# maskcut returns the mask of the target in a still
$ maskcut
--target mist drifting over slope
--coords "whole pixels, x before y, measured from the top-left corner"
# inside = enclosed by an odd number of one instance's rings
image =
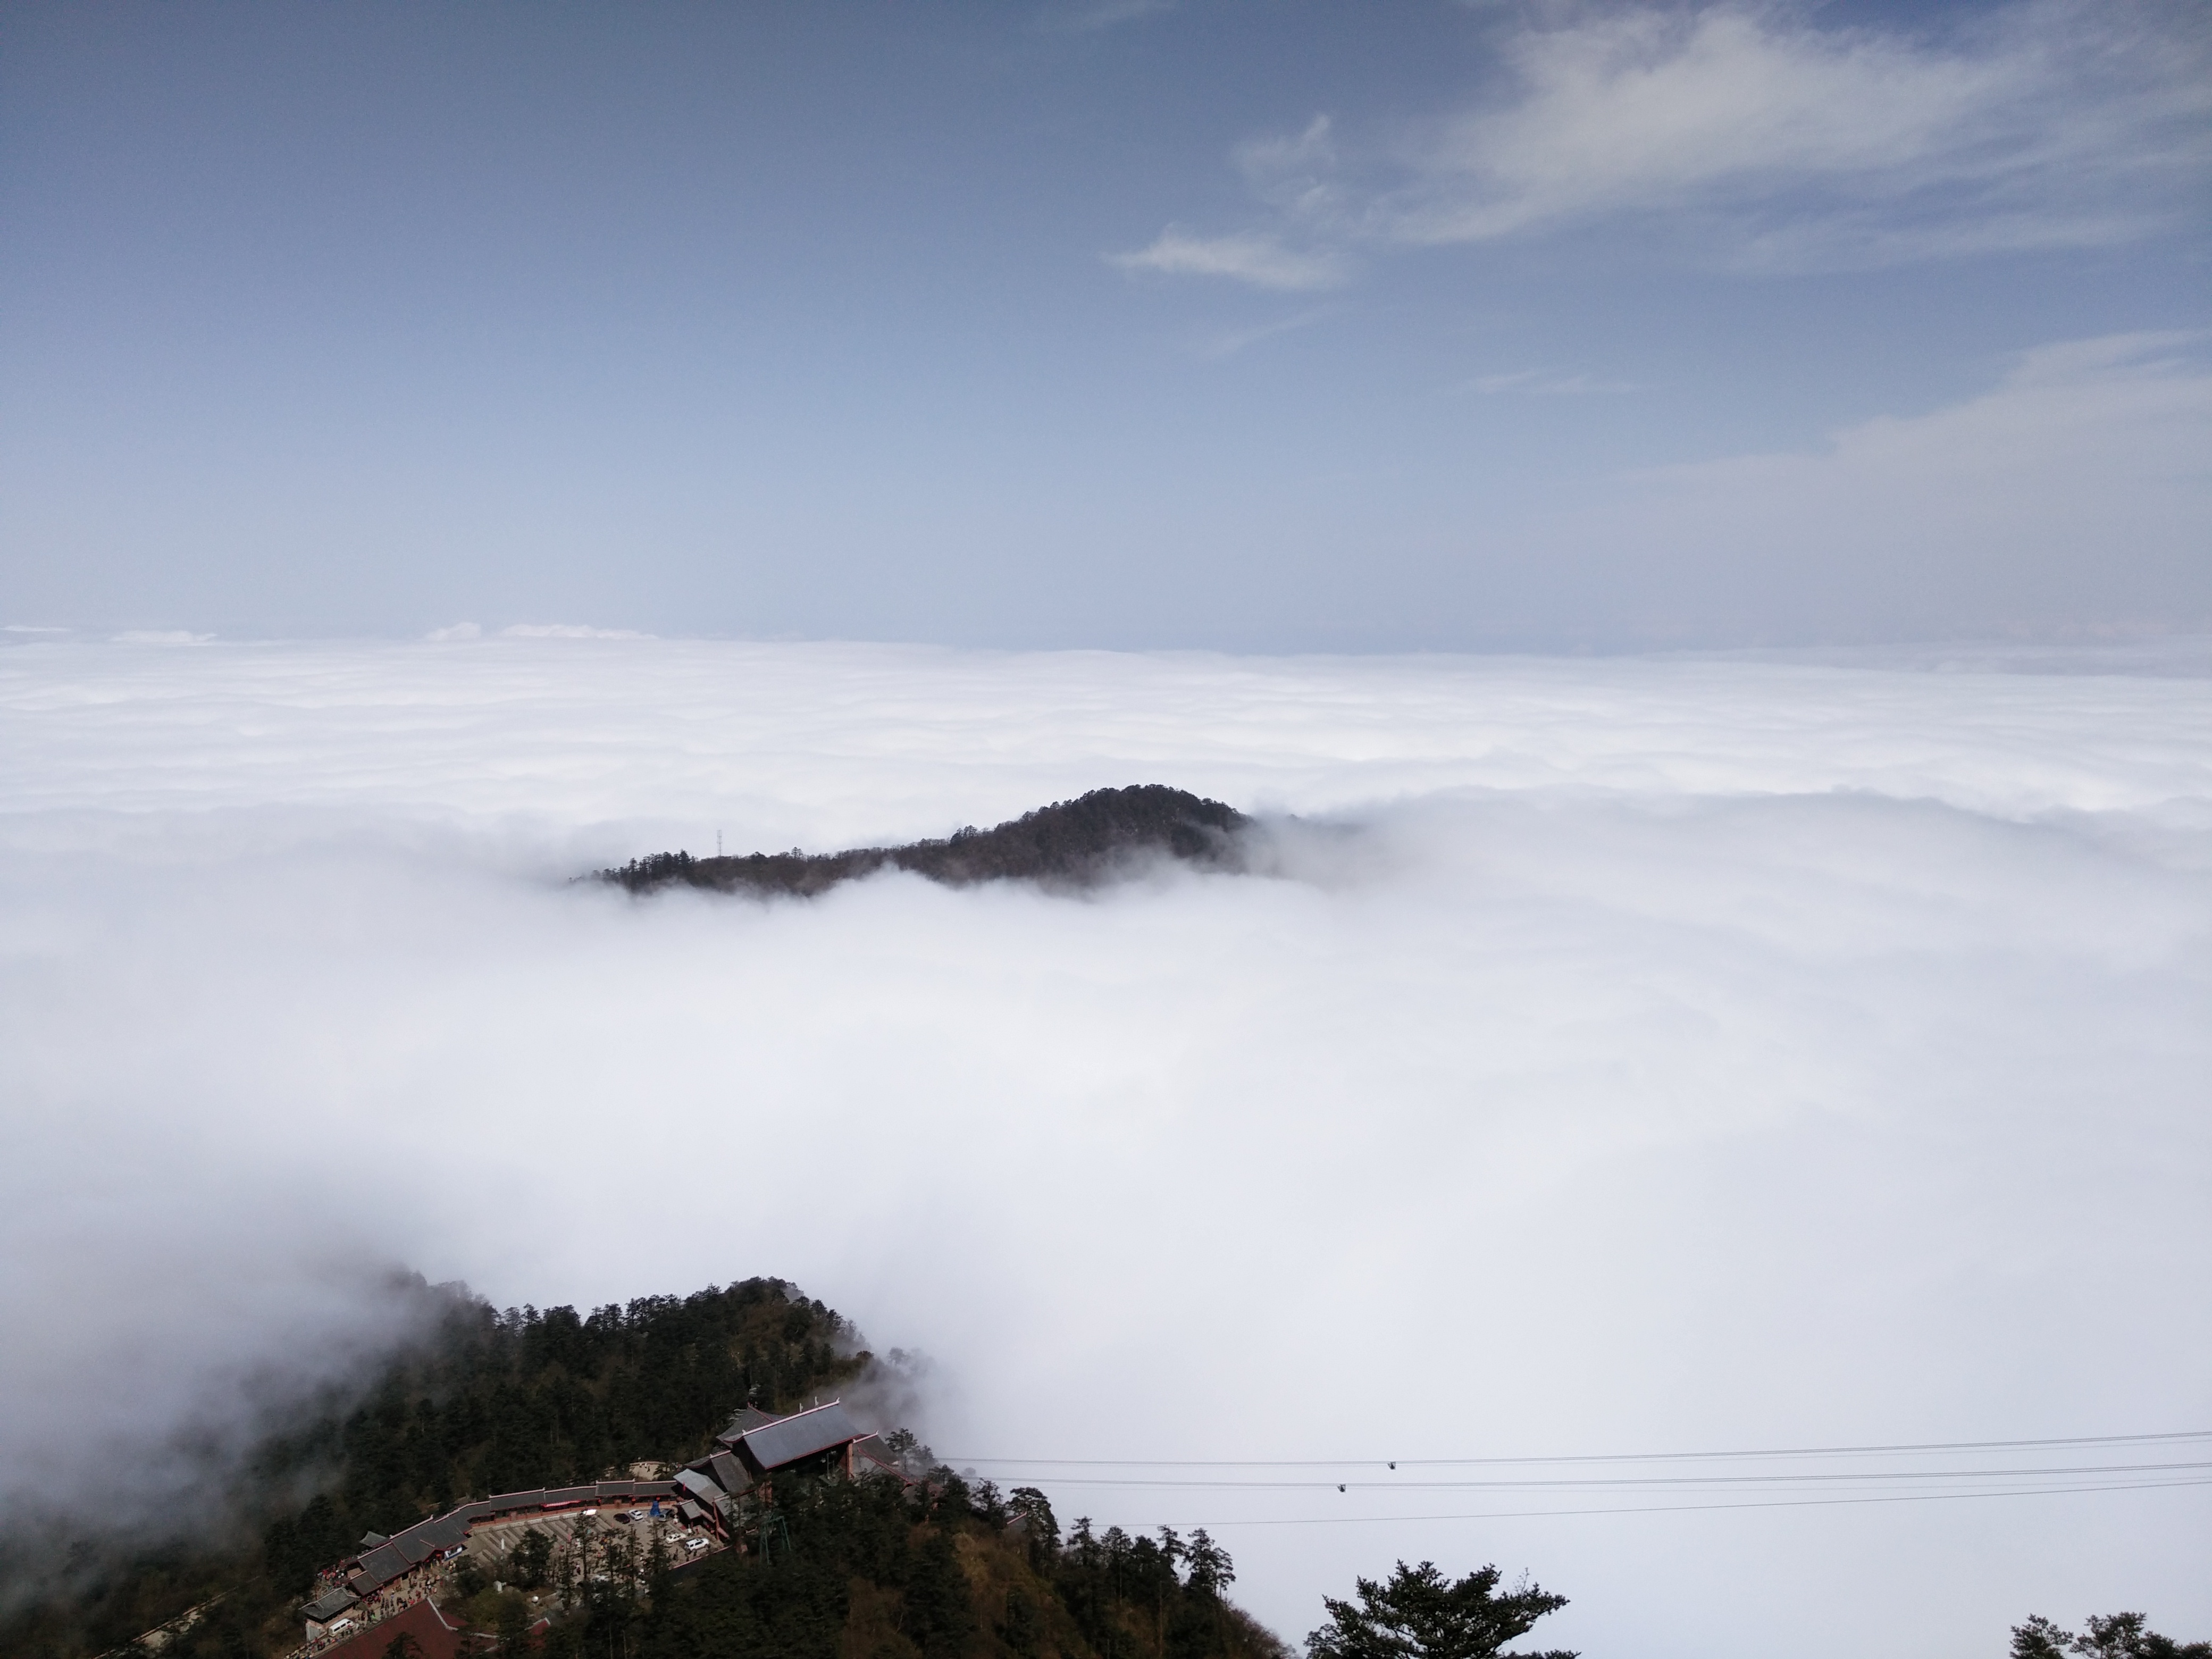
[[[953,1455],[1115,1458],[1414,1457],[2027,1437],[2198,1427],[2212,1418],[2204,1083],[2212,1062],[2212,682],[2179,672],[2032,673],[1747,660],[1281,659],[508,639],[425,647],[37,646],[0,653],[0,1068],[5,1280],[0,1497],[96,1481],[118,1453],[220,1411],[240,1374],[314,1376],[389,1318],[359,1285],[393,1262],[514,1302],[592,1304],[761,1273],[789,1277],[890,1345],[933,1356],[927,1434]],[[1061,1515],[1214,1527],[1238,1555],[1240,1596],[1289,1634],[1393,1555],[1529,1567],[1575,1599],[1551,1638],[1595,1652],[1949,1652],[1988,1648],[2026,1611],[2148,1605],[2162,1629],[2212,1623],[2199,1565],[2206,1489],[1837,1508],[1568,1516],[1558,1494],[1083,1486],[1063,1469]],[[890,844],[1131,782],[1168,782],[1278,822],[1279,874],[1158,873],[1085,898],[882,876],[801,902],[623,892],[566,878],[653,849]],[[1314,1520],[1516,1511],[1483,1521]]]

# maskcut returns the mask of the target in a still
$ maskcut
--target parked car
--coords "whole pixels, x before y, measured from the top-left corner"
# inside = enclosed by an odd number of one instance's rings
[[[706,1550],[708,1547],[708,1541],[704,1539],[695,1538],[687,1541],[684,1547],[687,1552],[696,1553]]]

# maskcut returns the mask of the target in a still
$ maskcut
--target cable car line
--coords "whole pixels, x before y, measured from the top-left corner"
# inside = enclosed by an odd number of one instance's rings
[[[1845,1482],[1885,1482],[1946,1480],[1980,1481],[2135,1474],[2212,1471],[2212,1461],[2185,1462],[1973,1469],[1896,1470],[1839,1470],[1604,1477],[1599,1476],[1451,1480],[1254,1480],[1231,1479],[1198,1480],[1082,1476],[1051,1480],[1051,1484],[1063,1487],[1278,1491],[1471,1490],[1581,1489],[1607,1487],[1679,1487]]]
[[[1662,1451],[1447,1458],[1219,1459],[1048,1458],[969,1455],[949,1457],[945,1461],[960,1466],[1048,1468],[1350,1468],[1378,1465],[1413,1468],[1723,1460],[2049,1449],[2212,1440],[2212,1429],[2135,1434],[1851,1445],[1827,1445],[1729,1450]]]
[[[2034,1488],[1995,1488],[1976,1491],[1759,1500],[1733,1503],[1669,1504],[1401,1516],[1358,1515],[1211,1520],[1176,1523],[1182,1526],[1213,1528],[1243,1526],[1336,1525],[1366,1522],[1386,1523],[1701,1512],[1802,1507],[1820,1507],[2191,1488],[2212,1485],[2212,1479]]]

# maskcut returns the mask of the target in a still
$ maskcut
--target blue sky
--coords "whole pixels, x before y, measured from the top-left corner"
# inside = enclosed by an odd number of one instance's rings
[[[2196,5],[1737,6],[1103,4],[1036,7],[10,8],[0,27],[0,614],[7,626],[367,635],[562,622],[670,634],[1240,649],[1571,648],[2184,630],[2212,626],[2212,370],[2207,355],[2212,30]]]

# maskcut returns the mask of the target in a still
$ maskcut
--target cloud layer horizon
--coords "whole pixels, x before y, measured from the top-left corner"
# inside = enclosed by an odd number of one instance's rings
[[[1285,659],[690,644],[554,635],[399,645],[36,645],[0,653],[5,1144],[6,1353],[0,1497],[70,1486],[224,1403],[241,1374],[318,1376],[383,1328],[365,1277],[396,1262],[511,1302],[592,1304],[775,1273],[930,1363],[922,1429],[943,1453],[976,1459],[1411,1459],[2055,1437],[2205,1426],[2204,1079],[2212,1066],[2212,683],[2154,655],[2129,665],[2091,653],[1966,660]],[[1629,1493],[1094,1486],[1061,1468],[1056,1508],[1127,1525],[1209,1523],[1237,1555],[1239,1596],[1290,1638],[1393,1557],[1528,1569],[1574,1600],[1545,1634],[1584,1650],[1717,1654],[1991,1651],[2025,1614],[2140,1606],[2183,1635],[2212,1618],[2196,1561],[2207,1489],[1639,1515]],[[568,877],[662,847],[821,848],[939,835],[1104,785],[1161,781],[1224,799],[1277,824],[1284,872],[1261,879],[1164,872],[1086,900],[884,877],[804,904],[615,893]]]

